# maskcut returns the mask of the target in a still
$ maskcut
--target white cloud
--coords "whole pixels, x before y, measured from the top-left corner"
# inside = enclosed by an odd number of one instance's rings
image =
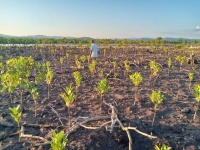
[[[196,26],[196,29],[200,29],[200,26]]]

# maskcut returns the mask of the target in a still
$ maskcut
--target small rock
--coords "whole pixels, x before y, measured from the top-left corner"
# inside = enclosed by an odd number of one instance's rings
[[[190,108],[185,108],[182,110],[181,111],[185,113],[189,113],[191,111]]]
[[[196,141],[200,141],[200,135],[196,133],[195,135],[194,133],[194,137]]]

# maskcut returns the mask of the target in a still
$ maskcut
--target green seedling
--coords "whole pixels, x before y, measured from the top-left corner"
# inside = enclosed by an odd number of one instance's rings
[[[88,58],[84,55],[80,56],[80,60],[82,61],[83,64],[86,60]]]
[[[18,126],[19,138],[19,143],[20,141],[20,122],[22,118],[22,110],[20,109],[20,105],[16,106],[18,107],[12,107],[14,108],[9,107],[9,110],[12,112],[10,114],[13,119],[17,122]]]
[[[65,88],[64,89],[65,93],[61,93],[60,95],[64,100],[66,104],[66,105],[68,108],[69,122],[69,126],[70,124],[70,109],[71,103],[75,100],[76,96],[73,92],[73,88],[70,86]]]
[[[39,95],[38,88],[33,85],[35,84],[31,83],[29,86],[29,92],[30,92],[32,96],[34,101],[35,111],[35,118],[37,115],[37,106],[36,108],[37,104],[37,100]]]
[[[152,127],[154,124],[154,123],[156,115],[156,110],[159,105],[160,105],[164,98],[164,95],[159,91],[157,92],[153,90],[151,95],[149,96],[151,100],[154,105],[154,112],[155,110],[154,117],[152,123]]]
[[[129,76],[132,82],[135,86],[135,96],[134,105],[135,105],[137,94],[139,84],[143,81],[143,78],[139,72],[134,72],[136,73],[133,73],[130,75]]]
[[[73,73],[76,85],[76,96],[78,93],[78,89],[80,86],[80,82],[81,84],[82,78],[80,72],[77,71]]]
[[[163,143],[161,147],[160,147],[156,145],[155,145],[154,149],[157,150],[171,150],[171,147],[169,147],[164,144]]]
[[[180,56],[178,56],[177,55],[176,60],[179,61],[180,65],[180,69],[181,71],[181,66],[185,63],[186,63],[187,60],[186,57],[182,56],[184,57]]]
[[[81,67],[81,62],[77,60],[76,59],[76,64],[78,69],[82,68]]]
[[[60,60],[61,68],[61,72],[62,70],[62,66],[64,62],[64,57],[61,57]]]
[[[40,64],[39,62],[36,64],[37,74],[35,77],[35,83],[36,85],[44,81],[45,81],[45,77],[47,69],[47,68],[46,64]]]
[[[114,74],[117,66],[117,62],[115,61],[113,62],[112,62],[114,69]]]
[[[118,73],[115,72],[114,74],[114,78],[117,78],[118,74]]]
[[[194,85],[194,94],[197,102],[198,102],[196,111],[195,112],[193,120],[195,121],[195,120],[197,113],[199,105],[200,99],[200,85]]]
[[[31,72],[34,66],[34,61],[33,57],[24,57],[20,56],[19,58],[13,58],[6,61],[6,69],[7,69],[6,73],[10,74],[15,81],[13,82],[17,82],[17,84],[19,87],[20,94],[21,108],[23,103],[22,98],[24,88],[26,90],[28,86],[29,78],[31,74]]]
[[[67,61],[68,61],[70,54],[68,53],[66,53],[66,57]]]
[[[130,70],[130,66],[128,60],[125,60],[124,63],[125,68],[127,75]]]
[[[90,65],[89,63],[89,68],[90,72],[94,75],[94,74],[96,70],[96,61],[94,59]]]
[[[3,87],[1,91],[1,92],[5,92],[5,90],[9,90],[8,91],[10,95],[10,100],[12,104],[12,94],[18,85],[17,78],[18,77],[14,74],[9,74],[7,71],[6,73],[1,75],[0,78],[1,76],[1,83]]]
[[[188,75],[190,81],[189,86],[189,91],[191,88],[192,82],[194,78],[194,73],[190,72]]]
[[[103,79],[99,82],[95,88],[96,92],[97,91],[101,98],[100,107],[100,114],[102,110],[103,96],[107,91],[108,93],[108,91],[110,88],[108,84],[107,83],[106,77],[105,79]]]
[[[172,61],[170,57],[168,60],[168,76],[170,73],[170,69],[172,66]]]
[[[51,138],[52,140],[50,143],[52,149],[55,150],[64,150],[68,142],[68,139],[64,137],[64,131],[60,131],[59,133],[56,133],[53,129],[52,132],[53,133]]]
[[[153,77],[154,76],[158,76],[158,73],[159,69],[160,69],[158,64],[153,60],[154,61],[150,61],[149,66],[150,64],[150,68],[152,72]]]
[[[48,99],[50,94],[50,92],[49,94],[50,90],[50,85],[54,76],[53,72],[50,67],[49,69],[48,67],[48,70],[46,76],[46,82],[48,86]]]

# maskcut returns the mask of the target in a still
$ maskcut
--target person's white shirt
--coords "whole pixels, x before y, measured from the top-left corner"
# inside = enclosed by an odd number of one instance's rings
[[[91,52],[92,51],[91,57],[95,58],[98,57],[98,48],[97,44],[93,43],[92,44],[90,47]]]

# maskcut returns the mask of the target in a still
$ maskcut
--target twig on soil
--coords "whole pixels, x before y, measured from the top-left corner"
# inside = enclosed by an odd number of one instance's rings
[[[49,125],[45,124],[35,124],[23,123],[23,126],[34,127],[46,128],[53,127],[57,127],[59,125],[53,124]]]
[[[106,122],[100,126],[98,127],[89,127],[82,124],[79,124],[80,126],[86,128],[86,129],[90,129],[94,130],[99,129],[108,124],[112,122],[113,121],[110,121]]]
[[[107,124],[111,123],[110,128],[110,132],[112,132],[114,127],[115,127],[116,121],[119,124],[123,131],[126,131],[129,141],[129,150],[132,150],[132,139],[129,130],[133,130],[142,135],[146,136],[150,138],[157,138],[156,136],[152,136],[140,131],[135,128],[137,127],[124,127],[124,126],[120,120],[119,120],[118,116],[118,112],[116,108],[112,105],[105,102],[104,103],[104,104],[110,107],[112,111],[111,114],[111,116],[97,116],[89,118],[86,117],[86,119],[80,123],[79,124],[78,119],[82,118],[84,118],[79,116],[74,122],[76,122],[70,129],[64,136],[67,137],[73,132],[79,128],[79,127],[83,127],[87,129],[99,129],[105,126],[105,128]],[[36,146],[42,146],[50,144],[50,141],[47,140],[42,137],[30,135],[24,135],[24,129],[22,125],[21,137],[33,138],[42,140],[45,143],[37,143],[33,145]],[[83,124],[85,124],[92,121],[103,120],[108,119],[110,118],[111,120],[104,123],[98,127],[89,127],[85,125]],[[59,115],[56,116],[60,117]]]
[[[63,127],[64,125],[61,120],[61,118],[58,114],[53,107],[50,106],[48,107],[51,107],[52,111],[57,115],[59,120],[62,125]]]
[[[20,138],[29,138],[38,139],[44,142],[50,142],[48,140],[44,138],[39,136],[35,136],[28,134],[24,134],[24,126],[21,126],[21,133]]]

